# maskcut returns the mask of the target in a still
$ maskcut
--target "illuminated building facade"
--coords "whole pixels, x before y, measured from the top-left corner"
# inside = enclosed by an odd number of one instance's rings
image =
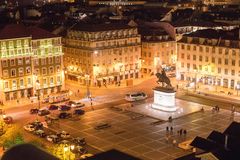
[[[137,28],[126,25],[120,24],[110,24],[98,24],[94,25],[88,24],[78,24],[73,27],[69,30],[65,39],[64,52],[64,65],[67,71],[67,79],[74,80],[84,84],[86,75],[90,75],[91,82],[92,84],[101,83],[106,80],[109,83],[126,79],[139,78],[140,76],[141,58],[140,60],[141,52],[141,39],[138,33]]]
[[[48,32],[38,28],[27,28],[22,25],[7,25],[4,29],[0,31],[0,91],[1,101],[5,101],[28,97],[33,96],[38,91],[41,93],[46,93],[55,92],[61,90],[64,80],[62,69],[62,58],[63,54],[61,50],[61,38],[54,35]]]
[[[226,88],[239,89],[240,85],[240,77],[239,79],[240,71],[240,42],[238,30],[227,31],[217,30],[213,30],[210,29],[206,30],[201,30],[194,33],[188,35],[184,35],[182,39],[178,42],[177,46],[178,52],[177,75],[177,80],[183,80],[187,81],[190,86],[191,84],[197,88],[196,84],[200,83],[208,85],[210,90],[217,90],[217,86],[221,86]]]
[[[177,58],[176,51],[176,41],[169,36],[165,31],[165,33],[161,32],[160,34],[155,32],[154,35],[144,35],[143,33],[142,40],[142,57],[141,55],[142,63],[142,72],[145,73],[150,74],[154,74],[158,72],[163,68],[167,69],[168,67],[175,66]]]
[[[204,0],[203,3],[207,5],[235,5],[233,4],[238,5],[240,4],[240,0]]]

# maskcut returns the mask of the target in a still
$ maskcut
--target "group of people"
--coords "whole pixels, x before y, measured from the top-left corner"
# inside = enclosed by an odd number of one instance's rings
[[[212,108],[212,112],[216,112],[214,111],[219,112],[220,110],[220,109],[218,105],[217,105],[213,107]]]

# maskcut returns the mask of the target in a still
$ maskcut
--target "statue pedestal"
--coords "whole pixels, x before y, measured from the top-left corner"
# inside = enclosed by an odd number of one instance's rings
[[[157,87],[153,89],[154,91],[154,103],[152,104],[152,108],[155,109],[161,110],[163,111],[174,112],[176,111],[178,107],[176,107],[175,102],[175,95],[176,93],[173,88],[170,89],[161,87]]]

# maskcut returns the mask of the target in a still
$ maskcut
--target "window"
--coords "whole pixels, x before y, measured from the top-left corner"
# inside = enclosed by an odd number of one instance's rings
[[[200,53],[201,52],[203,51],[203,47],[201,45],[199,48]]]
[[[9,83],[6,81],[5,80],[4,87],[6,89],[10,88],[9,87]]]
[[[215,63],[215,59],[216,58],[212,57],[212,63]]]
[[[212,53],[215,53],[215,47],[212,48]]]
[[[26,67],[26,73],[29,74],[31,73],[31,67]]]
[[[43,85],[47,85],[47,79],[45,77],[43,80]]]
[[[54,71],[53,67],[49,67],[49,73],[52,74],[54,73]]]
[[[24,74],[24,69],[23,68],[19,68],[18,70],[19,74],[19,76],[23,76]]]
[[[56,72],[60,72],[60,66],[56,66]],[[110,64],[111,64],[111,63],[110,62]]]
[[[231,75],[234,76],[235,74],[235,70],[231,70]]]
[[[199,65],[199,70],[202,70],[202,65]]]
[[[13,80],[12,83],[12,88],[16,88],[17,86],[16,80]]]
[[[7,61],[5,60],[3,60],[2,63],[3,67],[7,67],[8,65]]]
[[[51,64],[53,63],[53,58],[51,57],[48,58],[48,63]]]
[[[28,56],[25,60],[25,62],[26,64],[30,64],[30,58]]]
[[[228,69],[225,69],[224,72],[226,76],[228,73]]]
[[[232,60],[232,66],[235,66],[235,60]]]
[[[187,45],[187,50],[190,50],[190,45]]]
[[[47,74],[47,72],[46,68],[42,68],[42,74],[45,75]]]
[[[222,63],[221,58],[218,58],[218,64],[221,64]]]
[[[208,57],[206,55],[205,60],[205,62],[208,62]]]
[[[46,60],[47,59],[43,58],[41,60],[41,65],[46,65]]]
[[[218,68],[218,74],[221,74],[221,68]]]
[[[20,79],[20,85],[21,87],[24,86],[24,82],[23,79]]]
[[[206,51],[208,54],[209,50],[209,47],[206,47]]]
[[[56,61],[55,59],[56,63],[60,63],[60,57],[56,57]]]
[[[202,56],[200,54],[199,59],[199,61],[202,61]]]
[[[219,54],[222,54],[222,48],[219,48]]]
[[[31,78],[28,78],[28,85],[31,85]]]
[[[226,47],[225,51],[225,55],[228,55],[229,53],[229,51]]]
[[[39,69],[35,69],[34,74],[39,75]]]
[[[185,45],[183,43],[181,46],[181,49],[185,50],[183,49],[185,49]]]
[[[188,53],[187,58],[189,61],[190,59],[190,55]]]
[[[189,70],[190,66],[190,65],[191,64],[187,63],[187,67]]]
[[[181,56],[182,59],[184,59],[184,53],[182,53]]]
[[[50,79],[50,84],[53,84],[54,83],[53,78],[52,76]]]
[[[11,77],[15,77],[16,75],[16,70],[15,69],[11,69]]]
[[[228,59],[225,59],[224,64],[227,65],[228,65]]]
[[[22,58],[19,58],[18,61],[18,65],[22,65],[23,63],[23,62]]]
[[[59,84],[61,79],[60,76],[57,76],[57,81]]]
[[[193,50],[196,51],[196,46],[193,46]]]
[[[196,60],[196,55],[193,55],[193,60]]]
[[[11,59],[10,61],[10,65],[13,66],[15,65],[15,59]]]
[[[39,65],[39,59],[35,59],[34,61],[34,65],[37,66]]]
[[[232,55],[235,56],[236,56],[236,51],[234,50],[232,50]]]
[[[3,70],[3,77],[8,77],[9,75],[9,74],[8,70]]]
[[[182,61],[181,66],[183,69],[184,67],[184,63]]]

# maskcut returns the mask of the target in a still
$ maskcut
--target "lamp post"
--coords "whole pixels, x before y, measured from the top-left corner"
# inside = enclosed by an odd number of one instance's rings
[[[88,74],[85,75],[86,85],[86,97],[89,98],[91,97],[91,95],[89,87],[89,81],[90,75]]]
[[[36,80],[36,88],[38,100],[38,109],[40,109],[40,85],[39,80]]]

